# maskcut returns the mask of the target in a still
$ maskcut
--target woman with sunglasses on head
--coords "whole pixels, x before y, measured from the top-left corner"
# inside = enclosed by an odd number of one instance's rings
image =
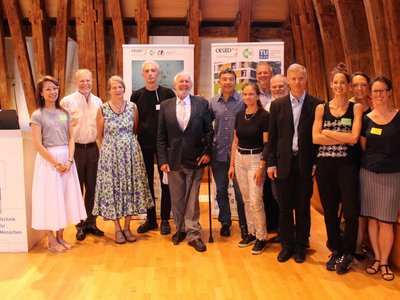
[[[375,258],[373,262],[365,271],[369,274],[375,274],[380,271],[383,279],[389,281],[394,279],[394,275],[388,265],[388,260],[394,238],[393,226],[397,221],[400,199],[400,113],[391,105],[392,85],[390,80],[382,76],[374,79],[371,88],[374,110],[364,117],[360,140],[361,146],[364,151],[361,159],[360,182],[361,216],[368,217],[368,231]]]
[[[69,113],[60,107],[59,85],[56,79],[50,76],[45,76],[37,83],[37,96],[39,107],[32,115],[30,124],[32,132],[32,139],[37,152],[35,163],[32,193],[32,228],[39,230],[45,230],[48,238],[48,250],[57,253],[61,253],[72,248],[72,245],[66,242],[63,237],[64,229],[68,223],[76,224],[87,217],[82,198],[80,186],[76,168],[74,162],[74,143]]]

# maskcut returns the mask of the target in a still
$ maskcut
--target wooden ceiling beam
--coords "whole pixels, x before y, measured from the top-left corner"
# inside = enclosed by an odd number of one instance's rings
[[[138,0],[137,3],[137,7],[135,15],[135,18],[137,26],[137,33],[138,43],[141,44],[148,44],[149,36],[149,19],[148,0]]]
[[[55,50],[54,65],[54,69],[53,73],[55,78],[59,81],[60,87],[60,97],[63,97],[65,92],[66,72],[67,57],[68,41],[68,26],[69,12],[71,1],[69,0],[59,0],[57,10],[57,18],[55,40]]]
[[[190,0],[189,3],[188,17],[189,33],[189,44],[194,44],[194,74],[199,74],[200,70],[200,48],[199,31],[201,20],[200,0]],[[199,84],[199,80],[198,76],[194,76],[194,93],[197,94]]]
[[[76,27],[76,31],[78,47],[78,52],[79,68],[86,68],[92,71],[93,77],[93,81],[92,90],[94,94],[98,94],[97,81],[96,49],[96,37],[94,31],[95,15],[95,11],[93,5],[93,1],[87,0],[81,0],[79,1],[75,1]]]
[[[251,18],[251,14],[252,0],[239,0],[239,10],[238,10],[235,23],[236,23],[238,30],[238,37],[237,35],[238,42],[250,42],[250,38]]]
[[[11,99],[11,94],[9,88],[7,72],[8,73],[6,54],[5,42],[4,29],[2,6],[0,5],[0,82],[3,84],[0,84],[0,109],[15,109],[15,105]],[[1,4],[1,0],[0,0],[0,4]]]
[[[383,0],[384,14],[384,18],[386,22],[389,58],[391,71],[391,79],[394,87],[393,92],[393,98],[396,108],[400,108],[400,50],[400,8],[397,0]],[[396,258],[399,265],[400,263],[400,258]],[[392,259],[395,260],[395,255],[392,255]]]
[[[50,66],[50,57],[49,34],[49,26],[46,12],[45,7],[45,0],[32,0],[31,12],[30,19],[32,31],[32,36],[34,53],[35,77],[36,81],[40,80],[43,76],[47,75],[51,75]]]
[[[95,24],[96,56],[96,65],[98,93],[97,95],[104,101],[107,99],[107,65],[106,61],[105,38],[105,0],[94,0],[94,7],[96,14]]]
[[[21,16],[19,4],[17,0],[4,0],[3,3],[6,17],[7,17],[11,35],[13,48],[14,48],[15,55],[17,62],[26,102],[30,116],[37,108],[35,94],[35,88],[28,52],[26,43],[25,38],[22,31]]]
[[[110,0],[110,4],[112,8],[113,8],[111,12],[112,16],[112,21],[114,33],[114,74],[122,77],[123,71],[123,56],[122,45],[125,44],[125,38],[123,22],[123,17],[121,4],[120,0]]]

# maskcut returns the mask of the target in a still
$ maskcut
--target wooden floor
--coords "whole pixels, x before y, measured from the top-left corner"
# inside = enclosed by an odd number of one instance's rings
[[[285,263],[278,263],[276,258],[280,245],[269,245],[263,254],[256,256],[250,255],[251,248],[237,248],[240,236],[237,222],[233,224],[231,237],[222,239],[219,235],[219,223],[213,220],[213,229],[214,243],[207,243],[207,252],[198,253],[184,242],[175,247],[170,240],[172,235],[163,236],[154,231],[149,234],[140,235],[136,243],[121,245],[114,244],[112,223],[99,220],[98,225],[107,233],[104,238],[89,236],[82,242],[75,241],[75,230],[72,225],[66,229],[66,239],[74,243],[74,249],[65,254],[53,254],[48,251],[44,240],[28,253],[0,253],[0,299],[177,299],[266,299],[400,299],[400,273],[396,270],[397,277],[391,282],[384,282],[379,274],[372,276],[366,274],[364,270],[369,261],[354,266],[351,272],[342,276],[326,271],[325,264],[329,254],[325,246],[326,238],[322,216],[313,209],[312,217],[311,248],[308,252],[307,261],[302,264],[296,264],[292,259]],[[202,215],[203,236],[206,242],[209,236],[208,232],[207,203],[201,203]],[[140,221],[132,221],[132,229],[136,231]]]

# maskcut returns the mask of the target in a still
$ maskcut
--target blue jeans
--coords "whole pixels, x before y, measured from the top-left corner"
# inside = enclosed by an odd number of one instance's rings
[[[219,208],[219,214],[218,218],[219,222],[223,225],[231,225],[231,214],[228,193],[229,177],[228,179],[229,162],[225,162],[213,160],[212,161],[211,165],[214,179],[216,184],[217,192],[216,198]],[[240,191],[238,185],[236,178],[235,177],[233,184],[238,214],[240,227],[243,228],[247,227],[246,217],[245,216],[244,205]]]

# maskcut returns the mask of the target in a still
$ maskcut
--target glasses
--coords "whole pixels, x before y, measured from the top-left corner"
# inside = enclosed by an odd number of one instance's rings
[[[49,88],[44,89],[45,92],[49,92],[58,91],[59,89],[59,87],[57,86],[53,86],[55,87]]]
[[[382,89],[378,90],[372,90],[372,93],[375,94],[383,94],[387,92],[389,90],[387,89]]]

